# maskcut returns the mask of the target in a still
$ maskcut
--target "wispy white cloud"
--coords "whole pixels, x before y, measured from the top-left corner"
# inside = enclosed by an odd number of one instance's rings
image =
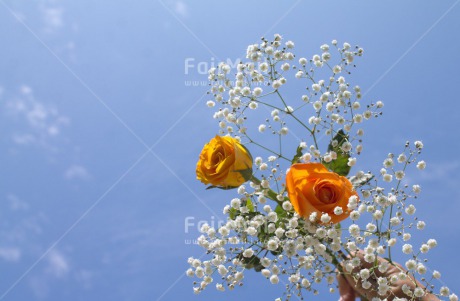
[[[20,134],[14,133],[12,136],[12,138],[13,142],[19,145],[26,145],[35,143],[37,140],[33,135],[29,134]]]
[[[48,267],[47,265],[46,271],[57,278],[62,278],[66,276],[70,270],[68,261],[62,253],[56,249],[54,249],[48,254],[47,259]]]
[[[189,13],[189,11],[188,7],[186,3],[180,0],[174,3],[174,12],[180,16],[183,17],[188,17]]]
[[[65,171],[64,176],[67,179],[71,180],[76,179],[87,180],[91,178],[91,175],[85,167],[80,165],[72,165]]]
[[[21,251],[19,248],[13,247],[0,247],[0,258],[1,258],[6,261],[11,262],[15,262],[19,260],[21,256]]]
[[[49,223],[49,220],[43,212],[33,210],[31,203],[24,200],[19,195],[12,193],[10,193],[0,198],[0,218],[3,222],[2,227],[0,227],[0,241],[2,245],[13,246],[17,247],[23,250],[31,251],[34,248],[31,248],[43,233],[43,226]]]
[[[10,208],[12,211],[27,210],[29,209],[29,204],[21,199],[17,196],[13,194],[9,194],[7,197],[7,199],[10,205]]]
[[[53,106],[41,102],[36,99],[30,86],[24,85],[19,88],[19,94],[12,97],[6,101],[6,112],[11,116],[16,117],[21,126],[22,130],[20,131],[16,130],[12,135],[12,140],[17,144],[21,145],[40,144],[47,147],[51,138],[58,136],[61,132],[62,128],[70,124],[70,119],[62,114]]]
[[[424,180],[431,181],[436,181],[441,180],[445,183],[448,183],[454,185],[458,185],[458,171],[460,167],[460,161],[452,161],[450,162],[428,162],[427,167],[424,171],[420,173],[420,178]]]
[[[460,168],[460,160],[454,160],[449,162],[445,161],[428,161],[426,169],[422,171],[413,172],[413,183],[417,183],[422,185],[422,190],[425,190],[422,197],[425,198],[429,195],[433,198],[456,200],[460,198],[460,193],[458,190],[458,185],[460,178],[458,171]],[[449,202],[444,206],[450,206],[452,209],[451,213],[459,210],[458,202]],[[452,219],[451,224],[455,225],[456,221]],[[445,226],[446,221],[443,225]]]
[[[49,286],[47,280],[49,280],[45,277],[38,276],[34,276],[29,278],[28,282],[31,289],[34,294],[36,299],[44,299],[48,298],[49,292],[50,291]]]
[[[79,282],[81,284],[84,289],[89,289],[93,286],[92,285],[94,278],[94,272],[84,269],[80,270],[75,272],[75,277],[78,283]]]
[[[37,38],[60,57],[68,59],[71,63],[77,63],[77,58],[75,48],[75,44],[73,40],[73,34],[78,32],[78,25],[75,21],[69,20],[66,14],[66,1],[58,0],[37,0],[29,3],[26,11],[22,12],[17,9],[12,5],[10,9],[19,23],[23,23],[32,33]]]
[[[63,26],[64,25],[63,18],[64,9],[61,7],[53,6],[55,7],[43,7],[41,8],[44,25],[44,31],[47,33],[55,33],[60,30]]]

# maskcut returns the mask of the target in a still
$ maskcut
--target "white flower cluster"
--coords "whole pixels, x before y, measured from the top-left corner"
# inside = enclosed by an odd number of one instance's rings
[[[417,198],[421,191],[420,184],[407,185],[406,174],[411,166],[424,170],[427,162],[416,159],[423,149],[423,142],[406,143],[403,152],[397,155],[390,153],[383,162],[383,167],[375,173],[358,171],[349,179],[359,196],[350,196],[347,207],[335,207],[332,214],[349,216],[346,227],[331,223],[330,215],[313,213],[309,218],[299,217],[289,200],[284,183],[287,167],[296,162],[319,162],[331,169],[336,164],[346,165],[348,170],[356,164],[356,158],[363,150],[362,141],[364,133],[363,128],[353,129],[365,121],[380,116],[384,104],[380,101],[363,103],[361,88],[346,81],[355,59],[363,54],[363,49],[344,43],[340,48],[335,40],[320,47],[321,52],[308,59],[303,57],[295,61],[293,41],[283,42],[281,35],[275,35],[271,42],[263,38],[260,43],[249,45],[246,54],[248,61],[239,63],[234,71],[225,62],[209,70],[212,99],[206,104],[215,110],[214,117],[218,122],[221,134],[234,136],[244,143],[255,145],[265,155],[253,157],[255,177],[237,189],[238,195],[223,210],[229,220],[217,230],[207,224],[202,227],[198,243],[211,258],[206,260],[190,258],[187,276],[200,278],[193,287],[196,294],[214,282],[218,291],[230,290],[242,285],[245,271],[255,270],[274,284],[282,283],[285,287],[284,299],[288,300],[295,296],[302,298],[306,290],[316,294],[315,284],[326,283],[332,293],[336,291],[335,277],[338,272],[353,277],[364,290],[374,290],[378,294],[372,301],[391,299],[398,300],[414,300],[429,294],[455,301],[459,299],[446,286],[435,292],[433,280],[441,278],[439,271],[429,272],[425,255],[438,244],[432,237],[420,245],[411,244],[411,230],[424,230],[426,224],[415,216]],[[308,133],[308,142],[297,141],[297,152],[289,153],[282,146],[284,139],[296,127]],[[290,76],[307,92],[286,99],[283,94]],[[401,266],[393,262],[394,252],[406,254],[408,258]],[[401,281],[405,283],[402,287],[404,297],[395,295],[394,284]],[[329,137],[327,146],[319,144],[322,137]],[[278,139],[263,139],[269,132]],[[269,144],[268,140],[276,140],[275,146]],[[331,49],[339,55],[336,61]],[[263,142],[252,139],[260,136]],[[252,125],[249,120],[258,120]]]
[[[365,130],[360,128],[352,132],[352,127],[379,116],[383,103],[379,101],[365,105],[361,104],[362,93],[360,86],[353,86],[346,80],[356,56],[362,56],[364,50],[358,47],[352,48],[349,43],[344,43],[342,48],[338,47],[336,41],[331,42],[338,55],[335,62],[329,45],[321,45],[321,54],[315,54],[309,59],[302,57],[296,63],[293,51],[294,43],[290,41],[283,43],[281,35],[276,34],[273,41],[262,39],[261,43],[250,45],[247,50],[247,62],[239,62],[233,75],[230,65],[221,62],[216,68],[210,68],[208,78],[211,83],[210,93],[214,99],[207,102],[208,106],[215,109],[214,117],[218,122],[221,136],[227,134],[244,137],[246,142],[253,143],[267,150],[253,139],[258,133],[268,132],[280,136],[280,140],[290,132],[287,123],[294,121],[295,125],[307,130],[313,141],[309,148],[305,147],[304,162],[315,158],[330,162],[337,158],[337,150],[321,153],[318,141],[322,135],[333,137],[340,128],[348,132],[347,143],[343,144],[340,151],[360,154],[363,148],[361,142],[353,146],[353,141],[361,141]],[[307,93],[299,94],[297,99],[287,100],[282,93],[288,80],[300,81]],[[247,125],[248,119],[259,120],[257,126]],[[271,152],[280,157],[285,157],[280,148]],[[349,158],[349,166],[356,164],[356,158]],[[255,114],[251,112],[262,108],[264,110]],[[305,114],[312,114],[303,121]],[[324,79],[316,78],[324,75]]]
[[[193,258],[189,259],[190,268],[187,272],[187,276],[196,277],[203,279],[195,286],[194,290],[197,294],[214,281],[218,290],[232,289],[241,285],[246,271],[252,269],[256,270],[272,284],[282,283],[287,286],[286,298],[289,299],[292,294],[302,295],[304,290],[316,292],[312,284],[326,282],[334,292],[333,285],[335,278],[334,256],[329,255],[340,251],[342,244],[341,237],[342,233],[341,229],[330,226],[319,226],[299,217],[293,210],[291,203],[281,195],[278,207],[273,208],[266,203],[266,195],[274,192],[256,183],[251,183],[252,193],[247,192],[245,188],[243,195],[239,198],[232,199],[229,205],[225,206],[224,213],[229,215],[229,219],[226,224],[219,228],[215,229],[206,224],[201,229],[202,234],[198,239],[198,244],[207,250],[207,253],[212,255],[212,260],[203,261]],[[217,281],[211,277],[220,274]]]

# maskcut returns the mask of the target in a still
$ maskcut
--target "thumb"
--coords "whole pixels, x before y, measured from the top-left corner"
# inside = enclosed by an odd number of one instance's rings
[[[352,286],[351,286],[343,274],[337,274],[337,279],[339,288],[340,300],[341,301],[355,301],[356,296],[355,291]]]

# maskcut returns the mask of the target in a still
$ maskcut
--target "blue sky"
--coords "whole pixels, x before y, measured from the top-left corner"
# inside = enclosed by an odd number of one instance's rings
[[[460,209],[459,174],[458,89],[460,64],[458,31],[460,27],[460,1],[252,1],[196,1],[174,0],[126,1],[0,0],[0,154],[1,158],[0,207],[0,300],[238,300],[253,300],[255,290],[259,299],[275,299],[283,287],[270,285],[259,274],[247,273],[246,286],[222,295],[211,288],[198,297],[192,294],[192,280],[184,276],[188,256],[201,256],[201,248],[184,243],[199,233],[184,233],[185,217],[208,220],[219,217],[222,207],[233,197],[230,192],[208,191],[195,178],[195,164],[201,148],[218,129],[206,104],[206,86],[188,86],[186,82],[207,80],[196,67],[185,73],[185,61],[192,59],[194,63],[244,58],[247,45],[278,32],[296,43],[296,52],[309,56],[319,51],[318,47],[335,39],[361,45],[365,52],[352,76],[353,82],[360,85],[369,100],[383,100],[385,105],[383,118],[368,124],[365,149],[357,168],[376,170],[388,152],[398,152],[405,141],[420,139],[426,144],[423,159],[428,162],[427,170],[409,179],[422,185],[423,193],[417,213],[428,225],[418,239],[435,237],[440,246],[431,253],[428,267],[442,271],[442,281],[458,294],[460,290],[456,269],[460,266],[458,255],[460,226],[457,221]],[[320,300],[337,300],[338,296],[323,295]]]

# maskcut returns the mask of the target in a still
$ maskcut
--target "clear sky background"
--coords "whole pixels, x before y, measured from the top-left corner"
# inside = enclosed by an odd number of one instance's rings
[[[196,67],[185,73],[185,61],[190,58],[194,63],[244,58],[247,45],[278,33],[296,43],[295,53],[309,57],[319,51],[319,45],[335,40],[363,46],[365,53],[351,79],[366,92],[365,99],[385,101],[384,117],[367,124],[366,148],[357,168],[377,170],[388,152],[398,152],[406,140],[422,140],[425,145],[423,159],[429,164],[424,172],[411,175],[410,182],[420,183],[424,191],[416,212],[428,225],[415,241],[435,237],[440,245],[430,255],[429,268],[441,271],[443,282],[458,294],[460,290],[458,277],[460,240],[459,141],[460,0],[424,1],[220,1],[150,0],[128,1],[0,0],[0,300],[239,300],[273,300],[284,287],[271,285],[259,274],[247,272],[245,286],[223,294],[210,288],[198,297],[192,294],[192,280],[184,276],[188,256],[202,256],[202,249],[184,242],[198,236],[198,231],[184,232],[184,219],[192,216],[195,221],[219,218],[222,208],[233,196],[232,192],[205,191],[203,185],[195,180],[195,166],[200,149],[219,130],[206,103],[206,85],[188,86],[190,80],[207,80]],[[337,300],[338,296],[325,294],[317,300]]]

